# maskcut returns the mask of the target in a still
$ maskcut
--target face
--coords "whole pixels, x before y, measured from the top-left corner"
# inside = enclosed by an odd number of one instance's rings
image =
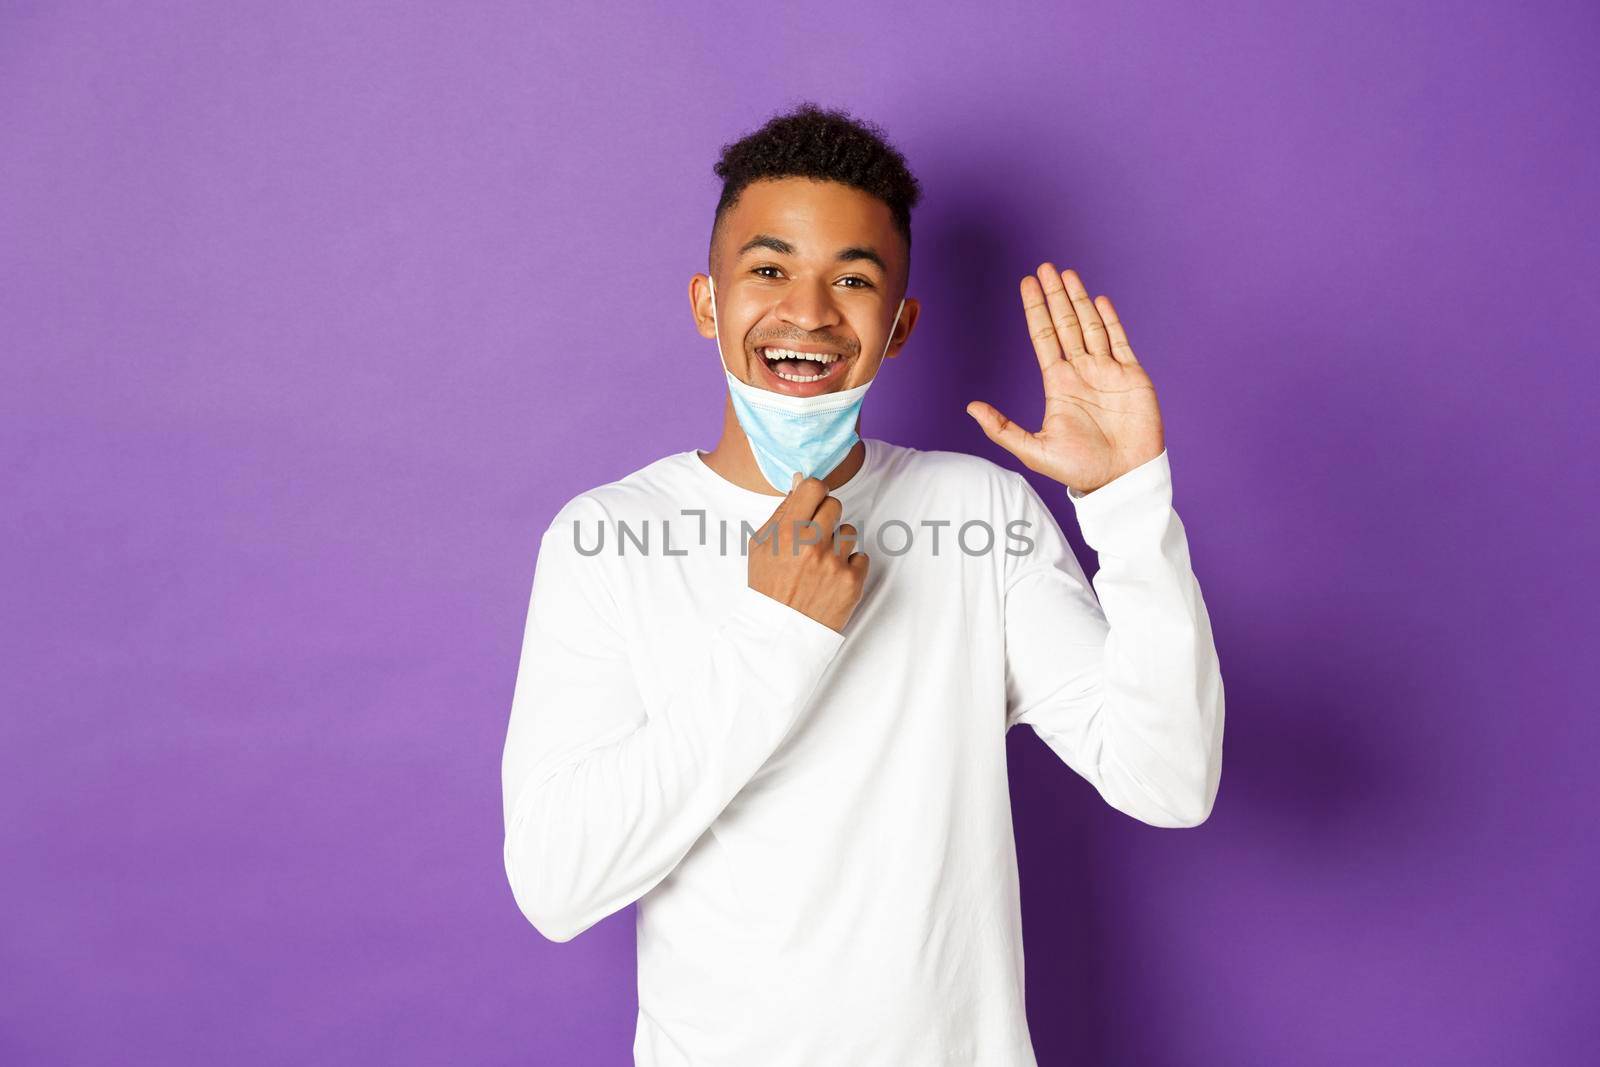
[[[791,395],[812,396],[854,388],[872,380],[884,355],[897,356],[919,313],[916,301],[907,298],[892,340],[888,334],[909,273],[904,242],[895,229],[889,207],[876,197],[836,182],[787,177],[751,183],[724,216],[714,252],[716,323],[713,327],[710,289],[705,275],[695,275],[689,290],[701,335],[719,339],[729,372],[752,386]]]

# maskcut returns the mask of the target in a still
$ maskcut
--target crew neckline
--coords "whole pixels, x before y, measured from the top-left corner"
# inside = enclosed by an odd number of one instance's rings
[[[714,470],[706,463],[700,450],[691,448],[682,454],[690,464],[700,472],[702,479],[720,487],[724,495],[738,499],[748,505],[762,504],[773,510],[784,497],[761,493],[733,483]],[[848,479],[837,487],[829,490],[829,494],[844,498],[851,496],[869,481],[879,459],[879,443],[875,439],[862,437],[865,452],[861,467]]]

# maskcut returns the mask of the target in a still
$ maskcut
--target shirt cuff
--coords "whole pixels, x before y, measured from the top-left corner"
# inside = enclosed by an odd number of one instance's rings
[[[1168,451],[1164,448],[1158,455],[1098,488],[1087,493],[1068,487],[1067,491],[1086,542],[1098,551],[1105,545],[1120,545],[1147,539],[1158,543],[1165,528],[1171,508],[1172,488]]]
[[[765,644],[781,650],[787,657],[804,659],[809,652],[824,660],[831,658],[844,641],[844,636],[800,611],[746,585],[740,590],[733,615],[753,633],[761,635]]]

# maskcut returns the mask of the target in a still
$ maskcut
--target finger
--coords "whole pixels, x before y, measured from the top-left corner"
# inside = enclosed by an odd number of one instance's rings
[[[1062,360],[1063,354],[1044,296],[1037,280],[1031,275],[1021,280],[1020,287],[1027,325],[1041,370],[1045,370]]]
[[[799,472],[795,472],[789,489],[780,500],[768,518],[767,523],[774,521],[782,516],[791,503],[795,489],[799,486],[801,479]]]
[[[1077,315],[1061,276],[1053,264],[1046,262],[1038,268],[1038,278],[1047,302],[1048,310],[1055,329],[1065,347],[1067,358],[1072,359],[1085,354],[1084,342]]]
[[[854,553],[856,546],[859,542],[859,534],[856,527],[850,523],[841,523],[835,532],[834,541],[835,551],[846,557],[847,561],[849,556]]]
[[[824,530],[824,540],[831,535],[840,518],[842,511],[842,504],[838,497],[828,495],[822,500],[813,517],[815,522]]]
[[[977,422],[990,440],[1027,463],[1039,455],[1041,445],[1035,435],[1007,418],[991,405],[981,401],[973,401],[967,407],[967,411]]]
[[[1129,343],[1124,329],[1109,297],[1102,294],[1097,300],[1110,341],[1112,356],[1120,363],[1127,365],[1138,365],[1138,361]]]
[[[785,505],[780,509],[787,517],[799,520],[811,518],[827,494],[827,487],[821,479],[811,477],[802,479],[791,491]]]
[[[768,518],[756,531],[753,537],[756,542],[764,544],[770,540],[774,553],[778,552],[786,529],[791,533],[790,542],[796,541],[801,524],[810,516],[813,509],[797,499],[806,482],[796,471],[789,491],[782,499]],[[819,487],[823,483],[816,481]]]
[[[846,560],[847,564],[864,578],[869,569],[870,559],[865,553],[857,551],[852,553]]]
[[[827,487],[821,479],[809,477],[801,479],[791,492],[778,517],[779,528],[775,539],[785,542],[791,555],[809,544],[827,544],[832,523],[825,523],[816,518],[819,507],[827,500]]]
[[[791,525],[792,535],[790,542],[790,554],[797,555],[805,548],[815,545],[828,545],[830,534],[826,526],[815,518],[793,520]]]
[[[1109,343],[1104,325],[1078,274],[1069,268],[1061,277],[1070,297],[1082,331],[1084,347],[1093,355],[1110,356]]]

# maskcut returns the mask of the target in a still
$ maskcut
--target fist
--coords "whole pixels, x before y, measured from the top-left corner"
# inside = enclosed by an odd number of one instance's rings
[[[754,537],[748,547],[748,587],[792,607],[834,631],[841,632],[861,599],[869,564],[868,556],[854,549],[859,533],[850,523],[839,524],[842,508],[840,500],[828,494],[824,482],[816,478],[799,479]]]

